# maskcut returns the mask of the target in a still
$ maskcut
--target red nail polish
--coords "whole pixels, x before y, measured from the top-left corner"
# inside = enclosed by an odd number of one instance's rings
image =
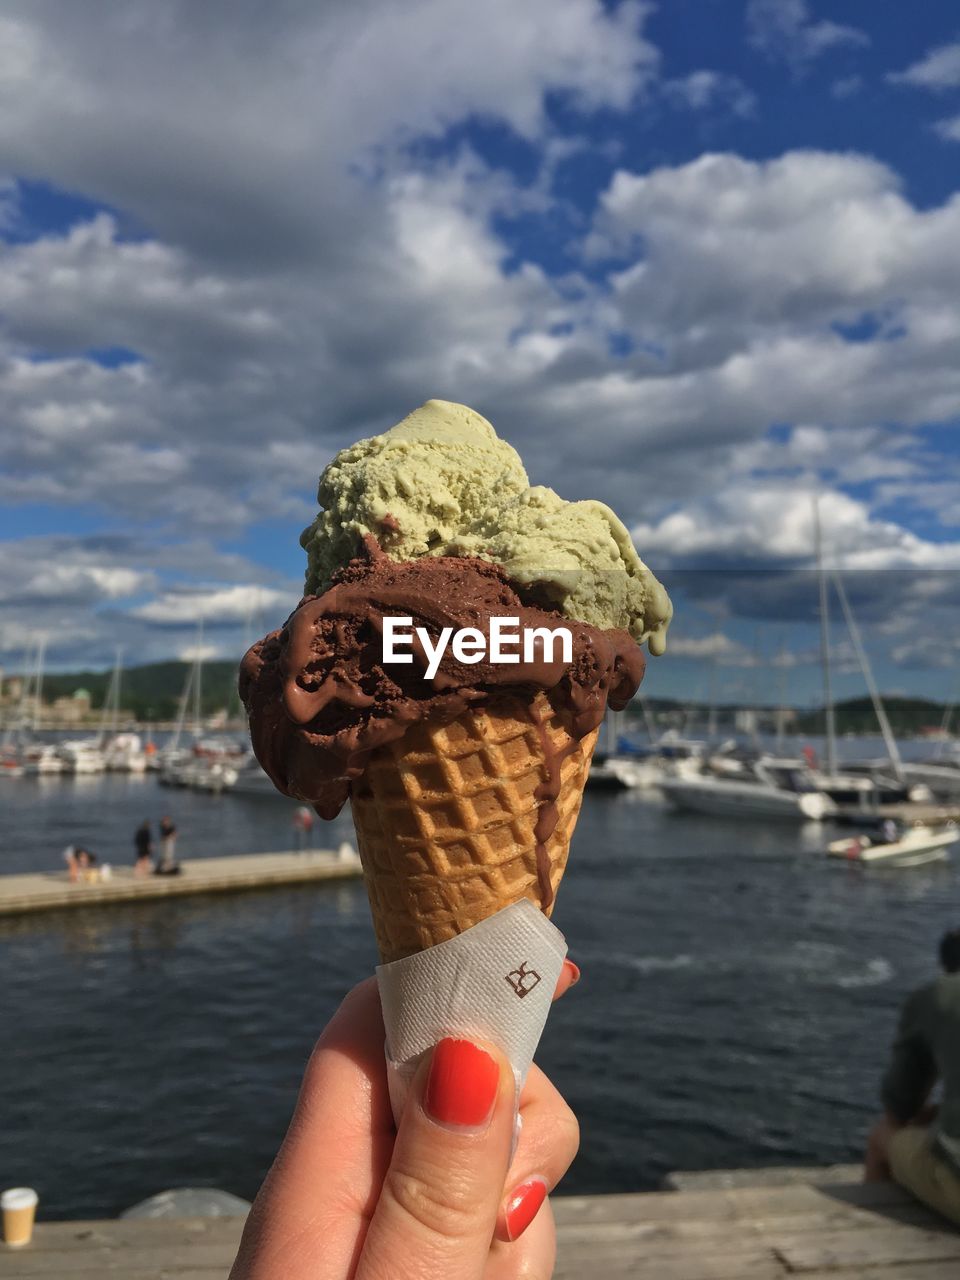
[[[490,1119],[499,1088],[499,1066],[490,1055],[467,1040],[445,1038],[438,1043],[434,1050],[424,1097],[424,1107],[431,1117],[442,1124],[461,1127],[479,1127]]]
[[[529,1226],[537,1214],[547,1196],[547,1187],[543,1178],[535,1177],[518,1186],[507,1200],[505,1207],[505,1218],[507,1234],[510,1241],[515,1241]]]

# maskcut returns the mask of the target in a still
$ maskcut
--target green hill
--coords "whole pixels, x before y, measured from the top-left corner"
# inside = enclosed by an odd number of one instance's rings
[[[941,724],[945,709],[943,705],[927,699],[891,696],[883,698],[883,703],[895,735],[910,735]],[[874,734],[879,732],[876,715],[869,697],[863,697],[837,702],[835,709],[837,733]],[[798,715],[796,722],[797,733],[825,734],[825,711],[821,708]]]
[[[122,676],[120,701],[122,709],[133,713],[137,719],[145,721],[171,720],[176,718],[191,663],[171,661],[126,669]],[[236,687],[238,662],[212,661],[203,665],[201,684],[201,710],[204,715],[209,715],[225,707],[235,714],[239,709]],[[45,675],[43,685],[44,701],[48,703],[61,696],[69,696],[80,687],[90,692],[94,710],[103,706],[111,676],[110,672],[81,671],[72,673],[53,673]]]

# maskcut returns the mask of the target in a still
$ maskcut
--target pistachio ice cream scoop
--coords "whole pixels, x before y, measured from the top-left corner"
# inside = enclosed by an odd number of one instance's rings
[[[500,565],[511,582],[567,616],[602,629],[623,629],[657,655],[663,652],[672,609],[667,593],[639,556],[624,525],[608,507],[597,501],[568,502],[547,487],[531,487],[519,456],[481,415],[463,405],[432,399],[387,432],[361,441],[339,453],[322,473],[317,494],[322,510],[300,539],[309,556],[305,594],[319,594],[360,551],[364,537],[374,535],[387,557],[400,563],[426,556],[469,556]]]

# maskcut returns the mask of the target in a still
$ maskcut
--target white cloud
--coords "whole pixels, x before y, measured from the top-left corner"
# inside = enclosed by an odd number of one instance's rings
[[[960,142],[960,113],[958,115],[940,120],[934,125],[934,129],[942,139],[952,142]]]
[[[779,58],[799,67],[836,48],[864,46],[870,43],[868,35],[858,28],[824,19],[815,20],[805,0],[748,0],[746,14],[748,39],[753,46],[773,58]]]
[[[933,48],[919,61],[900,72],[892,73],[887,77],[891,82],[933,90],[942,90],[960,86],[960,41]]]
[[[633,390],[638,419],[661,417],[673,430],[685,419],[744,435],[755,433],[757,410],[786,422],[809,421],[858,426],[883,419],[911,423],[949,419],[960,413],[960,383],[956,367],[960,329],[960,261],[950,247],[960,240],[960,196],[930,210],[917,210],[902,195],[897,177],[886,167],[863,156],[817,152],[793,152],[760,164],[734,155],[705,155],[687,165],[640,174],[618,171],[604,196],[589,247],[593,254],[619,254],[633,261],[613,276],[614,300],[624,327],[660,358],[647,361],[649,376]],[[874,341],[850,341],[833,326],[864,325]]]
[[[941,634],[921,633],[911,635],[909,640],[894,646],[891,652],[892,661],[899,666],[913,669],[920,668],[956,672],[956,645],[954,637]],[[945,692],[946,696],[950,696],[949,685]]]
[[[841,77],[834,81],[831,87],[831,94],[840,101],[856,96],[864,87],[864,78],[860,75],[850,75],[852,76]]]
[[[756,97],[738,77],[711,70],[699,70],[682,77],[668,80],[663,83],[662,90],[669,101],[696,111],[726,109],[739,117],[748,117],[754,114],[756,107]]]
[[[88,605],[98,602],[122,599],[136,595],[152,586],[154,581],[152,574],[121,566],[90,563],[50,564],[24,570],[23,563],[12,562],[0,571],[0,601],[25,602],[70,602]]]
[[[712,659],[724,665],[750,665],[751,656],[742,645],[724,633],[716,632],[709,635],[694,637],[671,634],[669,651],[671,658],[679,657],[699,660]]]
[[[657,563],[675,561],[688,568],[715,563],[812,566],[815,546],[813,503],[819,491],[791,483],[765,481],[761,488],[750,476],[728,478],[721,489],[668,514],[655,524],[640,524],[632,530],[639,547]],[[866,504],[836,490],[821,497],[820,515],[827,567],[849,570],[903,569],[960,570],[960,545],[927,542],[893,522],[874,518]]]
[[[206,625],[218,626],[227,623],[242,622],[264,613],[271,613],[291,608],[296,602],[283,592],[255,585],[234,585],[214,588],[170,591],[147,603],[131,610],[131,616],[147,622],[168,625],[179,625],[202,622]]]
[[[181,662],[210,661],[234,655],[225,653],[217,646],[206,644],[194,644],[185,646],[178,651],[177,657]]]
[[[24,77],[14,85],[0,79],[0,168],[78,189],[126,210],[165,240],[216,261],[270,267],[282,262],[300,270],[311,258],[331,265],[377,238],[379,205],[372,190],[368,209],[355,201],[348,174],[362,159],[420,135],[438,135],[470,114],[498,120],[532,139],[545,129],[544,96],[555,91],[580,108],[625,108],[657,67],[657,52],[642,36],[646,7],[630,0],[611,13],[597,0],[530,0],[519,7],[510,0],[412,0],[401,7],[371,3],[285,7],[282,14],[247,7],[241,16],[223,2],[201,5],[179,0],[159,8],[148,0],[132,0],[121,14],[105,0],[96,0],[81,13],[69,0],[56,0],[40,9],[29,0],[10,0],[7,24],[17,42],[34,48],[44,73]]]

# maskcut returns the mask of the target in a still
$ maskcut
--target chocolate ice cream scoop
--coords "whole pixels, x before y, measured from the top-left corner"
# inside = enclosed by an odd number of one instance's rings
[[[580,739],[600,724],[608,704],[621,710],[638,690],[645,664],[638,644],[626,630],[597,628],[522,599],[498,565],[469,557],[426,557],[401,563],[387,557],[368,534],[361,555],[340,572],[322,595],[305,598],[283,627],[252,647],[241,664],[240,693],[249,713],[253,750],[280,791],[313,804],[323,818],[334,818],[347,799],[351,781],[361,776],[372,751],[403,736],[410,726],[425,720],[447,724],[469,708],[481,707],[506,696],[533,698],[541,690],[567,719],[573,739]],[[408,618],[428,634],[433,649],[445,629],[473,628],[489,640],[492,618],[517,618],[520,633],[537,627],[570,634],[568,661],[556,643],[549,652],[542,640],[511,662],[493,662],[487,654],[478,661],[461,661],[448,643],[432,677],[427,677],[428,654],[414,639],[409,663],[384,661],[384,618]]]

